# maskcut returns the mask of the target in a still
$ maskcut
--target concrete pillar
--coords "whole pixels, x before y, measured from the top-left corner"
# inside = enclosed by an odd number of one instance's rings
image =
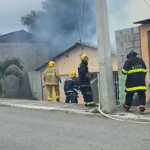
[[[103,111],[107,113],[111,113],[115,111],[116,109],[116,104],[114,96],[114,92],[113,75],[112,67],[111,56],[110,40],[109,35],[108,18],[107,9],[107,5],[106,0],[95,0],[95,5],[96,19],[97,33],[97,37],[99,56],[99,61],[100,75],[99,80],[100,78],[99,85],[99,91],[100,89],[99,93],[100,103]]]

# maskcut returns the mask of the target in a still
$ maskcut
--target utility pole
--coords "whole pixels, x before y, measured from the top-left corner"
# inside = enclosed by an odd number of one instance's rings
[[[107,8],[107,4],[106,0],[95,0],[95,7],[96,19],[97,35],[97,39],[99,55],[99,77],[99,95],[100,103],[102,110],[103,111],[107,113],[111,113],[115,111],[116,109],[116,104],[114,96],[114,91],[113,74],[111,56],[110,40],[109,36],[108,17]]]

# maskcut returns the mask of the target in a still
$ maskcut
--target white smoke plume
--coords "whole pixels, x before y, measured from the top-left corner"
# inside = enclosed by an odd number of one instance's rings
[[[133,22],[141,20],[150,18],[149,13],[150,15],[150,7],[143,1],[145,0],[116,0],[118,1],[112,0],[107,0],[108,7],[109,23],[110,36],[111,44],[112,51],[115,52],[116,51],[115,42],[115,30],[118,30],[134,26]],[[10,6],[10,0],[3,0],[1,1],[0,2],[0,27],[1,25],[0,33],[4,34],[10,32],[18,30],[24,28],[19,21],[21,16],[22,16],[28,13],[33,9],[34,10],[40,10],[41,8],[41,0],[35,0],[37,1],[29,0],[11,0],[12,5],[13,4],[17,4],[13,8],[11,4]],[[91,9],[90,10],[93,14],[89,13],[93,16],[91,20],[88,16],[89,12],[88,13],[89,8],[87,4],[87,9],[85,6],[85,18],[84,23],[83,38],[83,42],[87,42],[93,44],[97,44],[95,32],[95,27],[94,10],[94,5],[91,5],[90,4]],[[73,30],[69,36],[69,34],[65,34],[66,40],[64,39],[59,38],[59,34],[57,35],[57,40],[52,39],[51,41],[56,45],[58,45],[58,43],[62,41],[62,45],[65,45],[65,48],[60,47],[62,52],[67,47],[71,46],[74,43],[78,40],[78,36],[77,29],[76,26],[74,32]],[[150,6],[150,0],[146,0],[149,4]],[[80,10],[83,8],[79,4]],[[81,18],[78,18],[80,22],[81,24]],[[94,0],[89,0],[92,2],[89,3],[94,2]],[[70,42],[71,37],[72,38],[74,39]],[[44,34],[42,35],[41,33],[41,37],[43,36],[44,38]],[[56,36],[54,35],[53,35],[54,39]],[[58,53],[59,51],[59,45],[58,47]],[[52,0],[54,1],[52,2],[56,1],[58,0]],[[83,4],[83,0],[80,0],[82,2]],[[79,1],[79,0],[75,0],[75,1]],[[84,0],[87,2],[88,0]],[[56,49],[57,51],[57,46]]]
[[[150,7],[143,1],[145,0],[121,0],[117,1],[111,0],[107,0],[108,7],[109,21],[109,25],[110,35],[111,45],[112,51],[116,53],[115,33],[116,30],[120,30],[126,28],[135,27],[133,26],[138,26],[140,25],[135,25],[133,24],[134,22],[150,18]],[[150,0],[146,0],[149,5],[150,5]]]

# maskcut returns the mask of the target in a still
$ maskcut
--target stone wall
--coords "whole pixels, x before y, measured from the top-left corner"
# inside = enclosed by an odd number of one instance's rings
[[[22,88],[19,88],[19,85],[17,79],[11,76],[9,77],[7,77],[6,84],[6,97],[24,98],[31,97],[31,91],[28,77],[27,72],[32,71],[36,69],[45,63],[49,60],[49,50],[48,45],[44,44],[26,43],[0,43],[0,61],[2,61],[6,59],[7,58],[17,58],[21,60],[24,66],[24,72],[23,70],[24,78],[25,80]]]
[[[131,50],[133,50],[138,53],[138,57],[142,58],[141,57],[141,46],[140,31],[140,27],[135,27],[126,29],[120,30],[118,30],[115,32],[116,38],[117,57],[118,63],[119,82],[119,96],[121,104],[123,104],[125,100],[125,82],[126,76],[122,75],[122,73],[121,71],[124,64],[126,60],[126,53]]]

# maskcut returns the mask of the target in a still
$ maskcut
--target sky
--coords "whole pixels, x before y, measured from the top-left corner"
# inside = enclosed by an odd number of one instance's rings
[[[150,18],[149,13],[150,15],[150,7],[143,1],[145,0],[116,0],[118,1],[112,0],[107,0],[108,5],[109,25],[110,35],[111,45],[115,45],[115,30],[119,30],[125,28],[131,27],[136,25],[133,25],[133,22],[141,20]],[[22,25],[20,21],[20,17],[23,16],[32,10],[40,10],[41,8],[41,0],[11,0],[11,4],[9,0],[0,0],[0,34],[4,34],[15,31],[23,29],[27,31],[27,28],[23,26]],[[93,44],[97,44],[96,40],[95,40],[91,42],[95,43]],[[150,4],[150,0],[146,1]]]
[[[0,34],[3,34],[19,30],[23,29],[28,30],[23,26],[22,25],[20,21],[20,17],[26,14],[32,10],[32,9],[37,10],[39,10],[41,7],[41,0],[0,0]]]

